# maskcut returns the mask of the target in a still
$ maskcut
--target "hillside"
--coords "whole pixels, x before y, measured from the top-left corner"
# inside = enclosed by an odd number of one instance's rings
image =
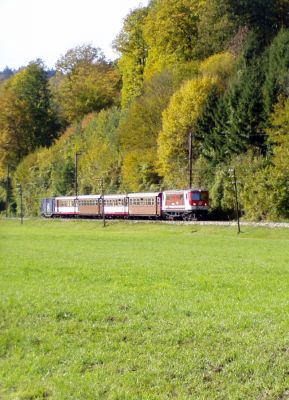
[[[6,190],[9,186],[9,205],[11,214],[15,209],[17,202],[16,182],[21,183],[24,189],[26,213],[36,214],[40,197],[74,193],[74,154],[79,151],[79,193],[94,193],[99,191],[96,177],[104,177],[106,192],[140,191],[187,187],[189,179],[188,138],[192,132],[193,184],[210,189],[212,211],[215,216],[231,215],[234,208],[233,189],[229,169],[235,167],[242,212],[246,218],[280,220],[289,218],[289,50],[289,0],[252,1],[241,0],[151,0],[148,6],[132,10],[124,21],[122,30],[114,41],[114,47],[120,53],[117,63],[108,62],[100,49],[83,45],[70,50],[57,62],[55,75],[50,77],[41,60],[33,61],[24,69],[2,82],[0,89],[0,147],[1,207],[5,210]],[[8,164],[11,177],[7,183]]]

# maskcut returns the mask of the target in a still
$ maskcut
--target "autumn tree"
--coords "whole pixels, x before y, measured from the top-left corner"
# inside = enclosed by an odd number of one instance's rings
[[[269,140],[271,145],[272,155],[272,160],[274,168],[271,171],[271,176],[270,180],[274,183],[274,189],[275,195],[274,202],[277,216],[289,218],[289,141],[289,98],[280,97],[278,102],[275,106],[274,111],[271,116],[271,123],[272,127],[268,130]]]
[[[201,2],[197,0],[161,0],[153,3],[145,20],[144,28],[144,36],[149,49],[145,73],[146,77],[150,77],[156,72],[160,72],[167,67],[171,67],[175,64],[189,61],[195,58],[195,54],[194,50],[197,43],[198,23],[198,18],[199,10],[201,6]]]
[[[173,74],[169,71],[164,71],[163,73],[157,74],[149,81],[144,84],[143,95],[134,100],[131,105],[122,118],[118,130],[122,148],[123,158],[122,175],[123,187],[127,190],[149,190],[159,185],[160,178],[156,171],[157,145],[157,140],[158,134],[161,129],[161,124],[162,112],[165,109],[174,90],[174,79]]]
[[[218,85],[218,81],[217,77],[203,76],[191,80],[185,83],[172,97],[168,107],[163,114],[163,123],[162,130],[159,136],[158,145],[159,172],[165,179],[165,184],[170,185],[183,186],[187,184],[188,152],[188,135],[190,131],[194,134],[194,129],[203,111],[204,105],[211,90]],[[200,152],[200,142],[198,137],[193,136],[193,146],[194,158],[196,159]]]
[[[132,100],[141,94],[143,83],[143,77],[147,56],[147,45],[143,34],[144,21],[148,12],[148,8],[137,8],[129,13],[125,20],[121,31],[116,38],[113,44],[114,49],[121,54],[118,64],[122,77],[123,86],[122,89],[122,99],[121,103],[123,108],[127,107]]]
[[[198,40],[196,44],[195,52],[198,58],[204,58],[216,53],[224,52],[226,50],[230,47],[232,40],[237,33],[238,29],[238,24],[232,13],[229,0],[206,0],[203,6],[200,10],[198,22]]]
[[[58,74],[56,75],[52,84],[53,91],[60,114],[65,122],[71,123],[75,121],[80,121],[84,115],[94,111],[98,111],[111,106],[119,102],[120,81],[120,77],[116,68],[112,63],[106,61],[100,50],[90,45],[83,45],[69,50],[56,64]]]
[[[0,88],[0,147],[2,151],[2,163],[10,164],[16,166],[23,156],[40,146],[48,146],[57,135],[59,127],[56,116],[51,105],[51,95],[49,90],[47,73],[41,60],[29,63],[28,67],[22,70],[3,84]]]

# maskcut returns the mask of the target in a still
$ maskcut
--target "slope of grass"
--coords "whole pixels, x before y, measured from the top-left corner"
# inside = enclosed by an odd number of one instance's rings
[[[112,223],[104,230],[98,221],[26,221],[22,227],[18,221],[2,221],[0,228],[0,398],[7,399],[236,399],[289,399],[289,231],[252,228],[244,228],[242,235],[237,235],[235,229],[224,227],[176,226],[152,224]]]

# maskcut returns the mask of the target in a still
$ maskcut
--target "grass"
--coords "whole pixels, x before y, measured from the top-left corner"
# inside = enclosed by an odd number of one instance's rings
[[[289,230],[245,227],[241,235],[236,235],[236,228],[220,227],[160,225],[156,224],[110,223],[104,230],[98,221],[25,221],[22,227],[18,221],[2,221],[0,228],[0,399],[74,399],[194,399],[271,399],[286,400],[289,396]]]

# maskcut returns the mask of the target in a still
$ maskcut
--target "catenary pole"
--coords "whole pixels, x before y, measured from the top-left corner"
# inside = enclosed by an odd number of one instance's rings
[[[193,188],[192,187],[192,132],[190,132],[189,135],[189,189]]]
[[[10,167],[8,164],[7,168],[7,172],[6,187],[6,218],[8,218],[9,208],[9,196],[10,180]]]
[[[104,180],[102,176],[101,181],[101,185],[102,201],[102,213],[103,223],[103,227],[107,226],[106,225],[105,215],[104,204]]]
[[[79,151],[78,153],[77,151],[75,154],[75,195],[77,198],[78,194],[78,158],[80,155]]]
[[[17,186],[19,190],[20,200],[20,214],[21,224],[23,224],[23,195],[22,186],[23,185],[19,184]]]
[[[233,180],[234,190],[235,199],[236,215],[238,230],[238,234],[241,232],[240,227],[239,209],[238,194],[237,185],[237,181],[236,177],[235,168],[230,168],[229,172],[231,173],[231,176]]]

